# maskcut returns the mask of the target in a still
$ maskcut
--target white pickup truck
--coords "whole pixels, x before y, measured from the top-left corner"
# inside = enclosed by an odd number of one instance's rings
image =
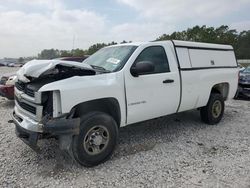
[[[110,157],[117,143],[119,128],[127,125],[184,111],[195,109],[199,109],[202,121],[208,124],[218,124],[222,118],[224,111],[224,101],[233,98],[237,90],[238,76],[238,70],[235,56],[232,46],[178,41],[162,41],[160,42],[132,43],[106,47],[100,50],[81,63],[56,60],[34,60],[26,64],[18,71],[15,86],[15,107],[12,115],[16,128],[16,135],[35,150],[39,150],[37,143],[39,139],[58,138],[60,147],[79,163],[86,166],[93,166],[105,161]]]

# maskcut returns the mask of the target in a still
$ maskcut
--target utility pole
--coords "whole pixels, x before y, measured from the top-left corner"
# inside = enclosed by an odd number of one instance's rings
[[[74,55],[73,52],[74,54],[75,42],[75,35],[73,35],[72,50],[72,56],[74,56]]]

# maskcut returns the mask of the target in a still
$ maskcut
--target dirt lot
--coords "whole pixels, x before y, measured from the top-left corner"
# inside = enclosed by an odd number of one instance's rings
[[[166,117],[120,129],[120,143],[112,159],[105,163],[94,168],[85,168],[78,165],[62,155],[55,140],[43,141],[39,143],[42,150],[42,154],[37,154],[33,151],[15,136],[13,124],[8,123],[13,106],[13,102],[0,98],[0,187],[111,187],[250,187],[250,101],[230,101],[226,103],[225,115],[221,123],[215,126],[209,126],[201,123],[198,110],[196,110]],[[3,70],[1,66],[0,72]]]

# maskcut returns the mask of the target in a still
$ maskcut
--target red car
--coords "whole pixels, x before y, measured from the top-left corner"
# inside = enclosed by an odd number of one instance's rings
[[[14,98],[14,86],[12,86],[0,85],[0,96],[5,97],[10,100],[13,100]]]
[[[11,74],[6,74],[1,77],[0,84],[0,96],[8,98],[9,100],[13,100],[14,98],[14,83],[15,73],[9,73]]]

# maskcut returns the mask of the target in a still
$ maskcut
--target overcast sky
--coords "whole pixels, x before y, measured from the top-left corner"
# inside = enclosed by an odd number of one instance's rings
[[[114,41],[121,42],[122,40],[135,41],[150,41],[165,33],[170,33],[174,31],[180,31],[198,25],[218,26],[225,24],[240,31],[243,30],[250,30],[250,0],[0,0],[0,58],[7,57],[16,57],[37,55],[43,49],[57,48],[58,49],[72,49],[74,35],[75,37],[75,48],[81,48],[86,49],[92,44],[99,42],[109,42]]]

